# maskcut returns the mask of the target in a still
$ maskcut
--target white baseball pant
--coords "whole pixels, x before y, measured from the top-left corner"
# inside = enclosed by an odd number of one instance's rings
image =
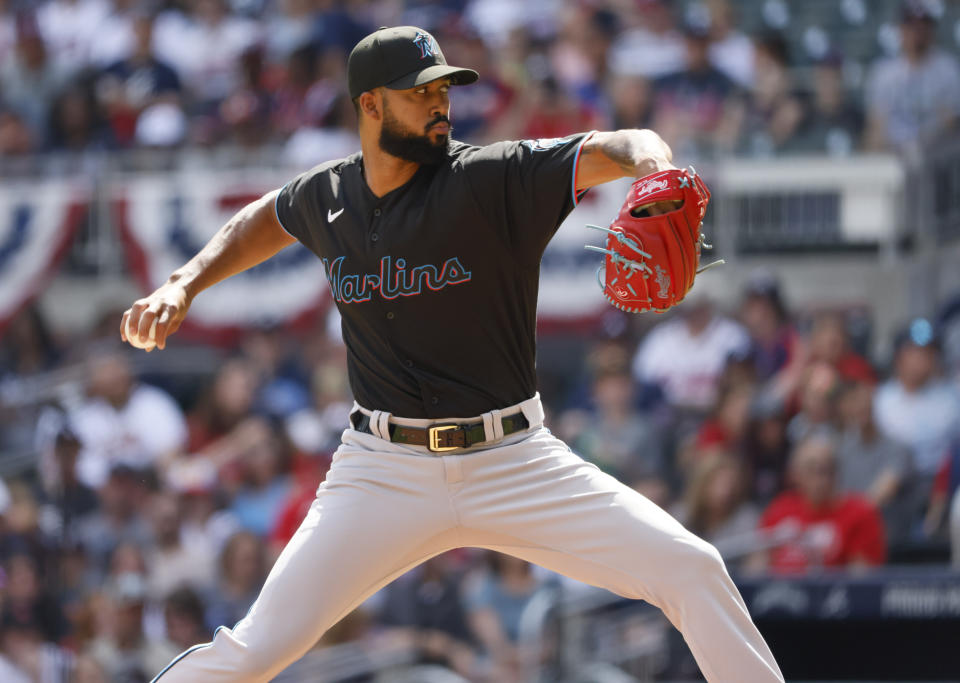
[[[311,648],[326,630],[385,585],[428,558],[457,547],[481,547],[506,553],[629,598],[642,599],[660,608],[683,635],[708,682],[760,683],[784,680],[772,654],[754,624],[716,549],[691,533],[654,503],[580,458],[542,426],[542,407],[536,397],[498,413],[505,416],[522,410],[532,424],[528,430],[503,437],[498,415],[487,414],[482,417],[489,438],[502,437],[498,443],[447,454],[432,454],[425,448],[392,443],[374,435],[346,429],[326,478],[299,529],[279,557],[249,613],[232,628],[218,627],[211,643],[194,646],[181,654],[153,680],[167,683],[268,681]],[[410,426],[427,425],[428,421],[393,418],[388,413],[363,411],[371,416],[371,430],[380,434],[390,420]]]

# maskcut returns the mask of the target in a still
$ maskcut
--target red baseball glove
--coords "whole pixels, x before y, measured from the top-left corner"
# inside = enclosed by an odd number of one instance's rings
[[[637,180],[632,184],[619,215],[608,228],[590,225],[586,226],[608,233],[606,248],[591,246],[585,247],[608,255],[596,274],[604,295],[615,307],[628,312],[665,311],[682,301],[692,286],[696,274],[723,261],[717,261],[702,268],[699,263],[701,247],[710,249],[701,232],[701,225],[711,194],[692,167],[688,169],[672,169],[651,174]]]

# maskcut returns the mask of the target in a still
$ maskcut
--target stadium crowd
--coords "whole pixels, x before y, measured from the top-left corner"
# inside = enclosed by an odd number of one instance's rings
[[[114,314],[86,339],[66,341],[53,334],[35,307],[16,317],[0,344],[1,388],[9,395],[18,382],[71,367],[84,369],[73,390],[29,413],[8,408],[3,415],[4,453],[13,449],[18,425],[28,424],[40,462],[0,488],[0,666],[18,667],[2,680],[76,680],[146,681],[176,653],[243,617],[273,561],[298,525],[324,476],[351,407],[342,346],[335,328],[324,322],[299,337],[279,328],[251,332],[190,384],[159,375],[153,385],[135,376],[132,351],[118,348]],[[949,528],[960,520],[960,368],[941,361],[943,340],[933,323],[917,318],[897,336],[888,374],[856,350],[861,312],[792,313],[773,276],[760,272],[751,279],[733,316],[700,294],[638,336],[630,333],[591,342],[581,373],[566,373],[565,389],[545,395],[549,426],[586,458],[637,488],[718,547],[733,571],[793,574],[839,570],[862,571],[891,562],[949,562]],[[384,590],[325,638],[325,644],[375,637],[408,643],[422,662],[444,664],[472,680],[508,681],[518,668],[520,616],[531,598],[557,578],[514,559],[465,549],[436,558]]]
[[[861,149],[903,149],[926,143],[954,125],[960,113],[960,67],[938,20],[944,5],[926,0],[872,3],[869,13],[863,0],[840,3],[849,29],[881,16],[885,23],[870,47],[849,54],[842,35],[812,25],[798,42],[782,30],[789,16],[785,3],[771,0],[752,36],[741,31],[735,5],[726,0],[671,2],[656,0],[533,1],[518,3],[495,0],[410,0],[398,2],[303,0],[0,0],[0,159],[42,153],[72,153],[149,148],[282,146],[285,161],[305,167],[355,149],[353,112],[345,93],[344,58],[356,40],[380,25],[414,24],[434,31],[450,62],[467,64],[483,74],[478,85],[452,93],[457,138],[480,143],[494,139],[552,137],[590,128],[653,127],[683,156],[732,153],[756,155],[803,151],[842,155]]]
[[[929,140],[954,125],[960,112],[960,73],[955,56],[934,41],[937,15],[926,3],[907,2],[898,11],[900,52],[878,57],[859,87],[850,89],[840,43],[802,53],[776,31],[744,35],[729,2],[669,3],[654,0],[375,2],[212,0],[149,2],[130,0],[0,0],[0,161],[30,154],[159,148],[279,145],[288,163],[304,166],[356,150],[352,108],[344,93],[344,55],[359,37],[382,24],[412,23],[433,30],[450,61],[478,68],[482,81],[453,93],[457,137],[477,142],[506,137],[549,137],[589,128],[651,126],[662,132],[679,155],[901,149]],[[139,376],[132,351],[117,346],[118,312],[111,312],[83,338],[67,337],[31,305],[0,336],[0,453],[38,453],[37,466],[0,482],[0,681],[147,681],[177,654],[244,616],[278,553],[297,527],[323,478],[351,407],[342,343],[328,320],[298,335],[278,328],[251,331],[188,381],[180,375]],[[725,311],[700,294],[672,313],[591,343],[582,369],[545,394],[549,427],[587,459],[638,489],[719,548],[734,572],[795,574],[839,570],[862,571],[892,562],[951,561],[949,538],[960,512],[960,360],[937,321],[914,320],[894,339],[892,359],[871,359],[862,324],[869,311],[793,311],[778,281],[767,272],[752,276],[735,310]],[[467,549],[434,558],[382,591],[324,637],[323,645],[351,642],[404,643],[417,663],[445,667],[471,681],[515,681],[526,657],[520,638],[523,609],[556,578],[513,558]],[[57,399],[38,406],[4,400],[39,377],[58,384]],[[957,540],[951,562],[960,567]]]

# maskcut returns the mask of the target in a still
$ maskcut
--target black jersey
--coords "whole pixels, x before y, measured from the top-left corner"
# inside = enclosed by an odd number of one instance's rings
[[[577,201],[575,183],[577,162],[586,133],[562,139],[496,143],[482,148],[453,142],[449,158],[442,165],[422,165],[407,183],[378,199],[365,182],[361,154],[320,165],[289,182],[276,197],[277,218],[285,229],[322,259],[331,292],[342,317],[342,332],[348,351],[348,373],[355,399],[364,407],[413,418],[467,417],[521,402],[535,394],[535,330],[540,258],[548,242]]]

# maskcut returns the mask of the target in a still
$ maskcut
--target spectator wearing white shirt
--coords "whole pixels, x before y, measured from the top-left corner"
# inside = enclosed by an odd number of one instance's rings
[[[752,87],[754,79],[754,44],[745,34],[736,28],[737,24],[733,9],[728,0],[707,0],[710,17],[710,30],[712,41],[709,51],[710,60],[713,65],[741,87],[746,88]]]
[[[633,360],[633,375],[640,381],[660,385],[669,404],[680,409],[704,413],[716,402],[719,379],[731,354],[746,354],[749,348],[750,341],[746,331],[737,323],[717,313],[708,298],[699,298],[682,306],[677,316],[655,327],[640,346]]]
[[[897,149],[901,151],[915,149],[917,145],[933,140],[955,125],[960,115],[960,67],[955,57],[936,47],[936,17],[927,1],[921,0],[909,0],[903,4],[901,24],[901,54],[893,58],[883,60],[874,67],[866,87],[866,106],[868,117],[866,144],[870,149]]]
[[[40,6],[37,12],[37,20],[42,34],[50,49],[51,56],[58,66],[73,71],[78,70],[89,63],[93,45],[101,40],[102,36],[100,30],[103,22],[110,13],[110,8],[105,0],[53,0]]]
[[[241,76],[239,68],[241,55],[260,41],[260,33],[257,24],[248,19],[229,14],[225,0],[196,0],[190,16],[171,11],[161,14],[157,19],[154,35],[154,46],[157,57],[175,68],[201,104],[218,103],[240,84]]]
[[[874,400],[874,417],[882,434],[907,445],[912,451],[913,467],[927,490],[952,440],[960,437],[960,391],[939,375],[939,341],[930,322],[924,319],[916,319],[897,338],[893,377],[880,387]]]
[[[187,436],[186,423],[181,409],[167,393],[157,387],[135,383],[127,357],[118,353],[107,353],[91,359],[88,387],[88,399],[71,414],[71,423],[83,446],[77,466],[80,481],[93,488],[99,488],[104,484],[111,469],[118,464],[140,469],[157,466],[160,460],[183,449]]]
[[[642,24],[623,32],[611,47],[609,58],[610,69],[614,74],[623,75],[642,76],[649,79],[658,78],[683,69],[686,63],[686,50],[682,36],[676,28],[673,15],[668,7],[660,0],[641,0],[638,14],[642,19]]]

